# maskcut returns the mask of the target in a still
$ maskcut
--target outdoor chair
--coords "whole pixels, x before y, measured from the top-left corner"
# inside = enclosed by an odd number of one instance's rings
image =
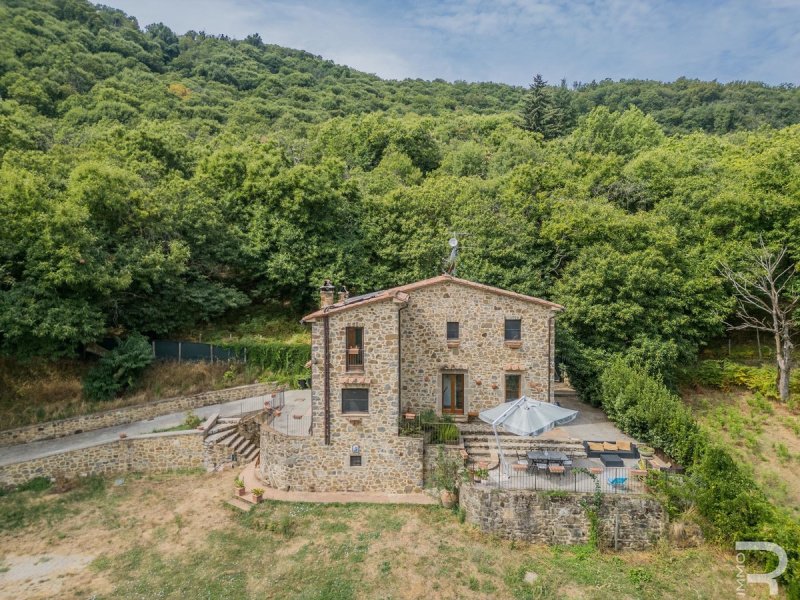
[[[536,471],[538,472],[542,472],[547,473],[548,471],[548,464],[539,462],[540,463],[535,463]]]

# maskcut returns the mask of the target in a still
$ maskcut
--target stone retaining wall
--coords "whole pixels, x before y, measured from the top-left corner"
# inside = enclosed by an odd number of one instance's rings
[[[362,492],[409,493],[420,492],[423,485],[423,441],[421,437],[403,437],[396,434],[385,433],[376,437],[371,436],[336,439],[327,447],[321,437],[291,437],[278,432],[265,424],[262,428],[261,436],[260,475],[266,484],[277,489],[297,491],[337,492],[344,491]],[[359,445],[362,466],[351,467],[349,461],[354,445]]]
[[[476,484],[463,484],[460,489],[459,500],[466,513],[467,521],[478,526],[482,531],[506,538],[538,543],[572,545],[586,543],[589,539],[589,521],[581,501],[591,501],[593,495],[576,493],[555,494],[528,490],[503,490]],[[662,505],[653,498],[642,496],[605,494],[600,512],[600,541],[607,547],[614,547],[615,529],[618,549],[649,549],[662,537],[666,535],[667,515]]]
[[[113,409],[61,420],[45,422],[10,430],[0,431],[0,446],[8,446],[42,440],[56,438],[83,432],[130,423],[176,412],[186,411],[210,405],[238,400],[269,393],[275,389],[274,384],[264,383],[206,392],[194,395],[165,399],[145,404]]]
[[[204,467],[213,459],[204,446],[204,431],[180,431],[155,434],[149,434],[117,440],[12,464],[0,466],[0,487],[18,485],[36,477],[57,477],[72,478],[128,472],[160,472],[178,469]]]

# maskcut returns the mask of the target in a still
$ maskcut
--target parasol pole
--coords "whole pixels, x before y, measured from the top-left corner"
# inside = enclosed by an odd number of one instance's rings
[[[500,461],[503,468],[503,472],[507,474],[507,466],[497,430],[497,425],[502,423],[515,408],[526,401],[526,397],[524,395],[517,400],[513,402],[511,406],[492,422],[492,426],[500,457]]]

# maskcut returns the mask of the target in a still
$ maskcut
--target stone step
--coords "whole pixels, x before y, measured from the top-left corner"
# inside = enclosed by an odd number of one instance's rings
[[[254,460],[258,456],[259,452],[259,448],[255,446],[252,446],[252,450],[251,450],[245,455],[248,462]]]
[[[238,435],[237,434],[237,439],[232,442],[229,446],[230,447],[239,454],[243,454],[243,451],[246,447],[251,445],[250,441]]]
[[[206,441],[209,442],[219,444],[226,444],[227,440],[238,434],[236,429],[229,428],[221,431],[216,431],[212,430],[212,433],[206,437]]]
[[[244,500],[240,497],[236,496],[231,496],[226,502],[230,505],[238,509],[248,512],[254,505],[253,503]]]
[[[528,448],[541,447],[564,448],[579,450],[584,451],[583,443],[577,442],[572,442],[545,440],[512,441],[506,439],[500,438],[499,442],[501,446],[512,448]],[[494,437],[486,437],[482,439],[466,439],[462,442],[465,448],[497,447],[497,442]]]
[[[237,423],[219,423],[219,420],[216,425],[209,431],[210,434],[214,434],[232,430],[237,428]]]

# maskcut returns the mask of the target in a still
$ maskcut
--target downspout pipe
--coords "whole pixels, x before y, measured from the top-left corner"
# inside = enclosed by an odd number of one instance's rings
[[[402,416],[402,352],[401,329],[401,312],[408,306],[407,304],[400,307],[397,312],[397,325],[398,347],[398,374],[397,378],[398,384],[398,430],[400,425],[400,420]]]
[[[324,410],[324,441],[325,445],[331,445],[330,416],[330,329],[329,318],[326,314],[323,318],[323,339],[324,361],[324,386],[323,390]]]

